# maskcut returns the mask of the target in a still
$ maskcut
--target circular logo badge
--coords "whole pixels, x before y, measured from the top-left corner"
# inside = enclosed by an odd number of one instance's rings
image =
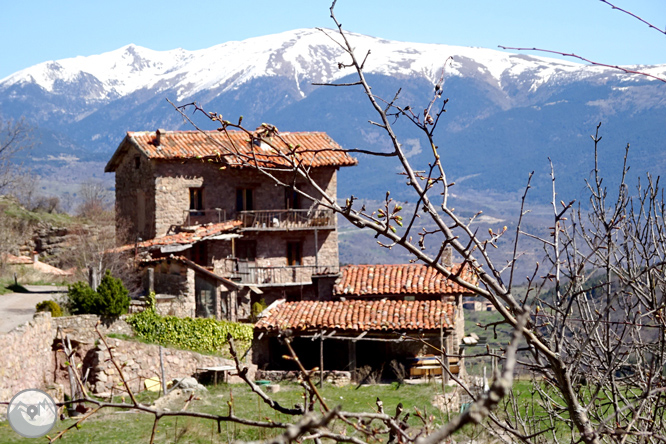
[[[15,432],[24,437],[29,438],[37,438],[45,435],[52,429],[56,422],[57,416],[57,408],[52,398],[46,393],[40,390],[34,389],[28,389],[20,392],[13,397],[8,406],[7,414],[8,422]]]

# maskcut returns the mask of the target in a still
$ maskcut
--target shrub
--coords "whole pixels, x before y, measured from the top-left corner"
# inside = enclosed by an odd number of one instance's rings
[[[258,320],[258,316],[261,312],[267,308],[267,306],[264,299],[262,298],[261,300],[252,304],[251,311],[251,321],[253,322],[257,322]]]
[[[36,312],[45,312],[47,311],[51,313],[52,317],[59,317],[63,315],[62,309],[58,303],[54,301],[50,300],[44,300],[46,301],[39,302],[36,306]]]
[[[130,301],[128,294],[130,294],[123,284],[122,280],[118,278],[114,278],[108,270],[107,270],[97,289],[102,306],[102,310],[99,314],[111,316],[118,316],[128,312]]]
[[[130,301],[127,290],[120,279],[114,277],[107,271],[96,291],[83,282],[77,282],[68,288],[68,300],[72,314],[93,314],[105,316],[118,316],[122,314],[127,313]]]
[[[70,286],[69,287],[67,296],[71,314],[99,314],[101,307],[101,302],[98,293],[93,290],[89,285],[83,282],[79,281]]]

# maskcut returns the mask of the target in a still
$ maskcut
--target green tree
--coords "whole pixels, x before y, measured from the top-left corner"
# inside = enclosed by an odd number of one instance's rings
[[[94,314],[106,316],[118,316],[127,312],[129,307],[129,293],[120,279],[114,278],[108,269],[96,291],[84,282],[77,282],[69,287],[68,296],[71,311],[75,314]]]

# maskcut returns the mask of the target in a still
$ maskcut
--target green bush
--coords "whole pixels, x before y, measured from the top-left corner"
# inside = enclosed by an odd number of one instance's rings
[[[249,347],[253,336],[253,325],[216,320],[209,318],[180,318],[173,316],[159,316],[153,309],[148,309],[131,316],[126,320],[132,327],[137,337],[146,341],[204,353],[213,353],[226,352],[227,340],[227,334],[231,334],[240,349]]]
[[[251,311],[251,321],[253,322],[257,322],[258,320],[258,316],[261,312],[267,308],[267,306],[264,299],[262,298],[261,300],[252,304]]]
[[[68,294],[68,298],[70,309],[73,314],[93,314],[105,316],[118,316],[122,314],[127,313],[130,301],[127,290],[120,279],[114,277],[107,271],[96,291],[83,282],[77,282],[69,287]]]
[[[47,311],[51,313],[52,317],[61,317],[63,314],[62,309],[58,303],[54,301],[50,300],[44,300],[46,301],[39,302],[36,306],[36,312],[45,312]]]
[[[122,282],[122,280],[118,278],[114,278],[108,270],[107,270],[97,289],[102,305],[101,315],[118,316],[127,313],[130,304],[129,293]]]
[[[95,291],[86,283],[79,281],[70,286],[69,286],[67,295],[71,313],[76,315],[81,314],[99,314],[101,303],[99,294]]]

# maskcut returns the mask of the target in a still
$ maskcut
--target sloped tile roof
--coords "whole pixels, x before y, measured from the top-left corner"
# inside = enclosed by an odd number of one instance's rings
[[[255,328],[262,330],[278,330],[291,329],[295,330],[324,329],[357,330],[355,331],[427,330],[438,329],[442,326],[447,329],[453,328],[454,308],[453,303],[436,300],[412,301],[385,300],[349,300],[345,301],[309,301],[285,302],[270,308],[265,316],[255,324]]]
[[[252,145],[250,136],[246,133],[239,131],[222,132],[218,131],[160,131],[158,145],[156,132],[128,132],[127,136],[107,165],[105,171],[115,171],[126,142],[132,144],[150,159],[177,160],[215,158],[227,165],[234,167],[246,165],[268,167],[290,166],[290,159],[305,166],[317,167],[330,166],[340,167],[357,165],[357,160],[348,155],[343,149],[324,132],[285,132],[271,138],[272,147],[264,143],[259,146]]]
[[[157,238],[150,239],[142,242],[129,244],[109,250],[110,253],[119,253],[136,249],[154,249],[162,246],[178,244],[184,245],[191,244],[227,232],[233,231],[235,228],[240,226],[243,222],[236,220],[212,224],[199,226],[192,232],[182,232]]]
[[[434,268],[421,264],[378,264],[374,265],[349,265],[341,268],[341,278],[334,288],[334,292],[339,295],[367,296],[406,295],[435,295],[458,294],[472,294],[471,291],[448,279]],[[467,282],[476,283],[476,277],[467,265],[462,271],[461,277]],[[461,265],[457,264],[452,269],[453,274],[460,272]]]

